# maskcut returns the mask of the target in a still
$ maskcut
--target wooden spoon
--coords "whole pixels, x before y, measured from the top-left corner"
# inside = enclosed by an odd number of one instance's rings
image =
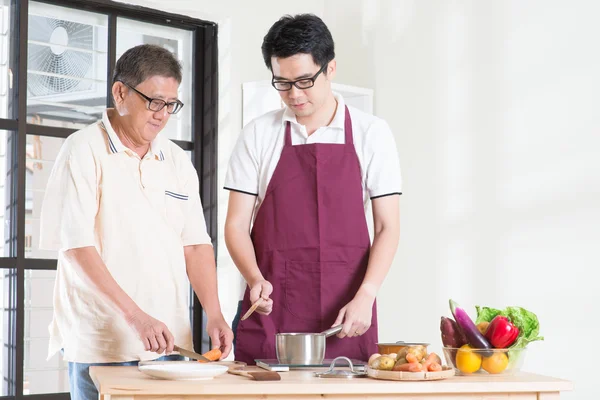
[[[262,297],[258,297],[260,298],[253,304],[251,306],[246,313],[242,316],[241,321],[243,321],[250,317],[251,314],[256,310],[258,306],[262,303],[263,299]]]

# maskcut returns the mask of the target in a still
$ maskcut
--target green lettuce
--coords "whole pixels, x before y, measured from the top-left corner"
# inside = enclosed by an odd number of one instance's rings
[[[519,328],[519,335],[514,343],[508,348],[513,349],[519,349],[524,348],[531,342],[545,339],[541,336],[539,336],[539,322],[537,316],[533,313],[521,307],[508,307],[503,310],[496,309],[488,307],[484,307],[476,306],[477,316],[475,324],[482,322],[491,322],[493,318],[499,315],[507,317],[513,324]]]
[[[477,317],[475,323],[476,324],[478,324],[482,322],[489,322],[498,315],[500,315],[502,311],[494,308],[486,307],[475,306],[476,308],[477,313]]]

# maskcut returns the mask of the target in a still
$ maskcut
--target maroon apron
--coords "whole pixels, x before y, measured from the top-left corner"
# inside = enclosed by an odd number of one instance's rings
[[[351,301],[361,285],[367,269],[370,243],[364,208],[360,166],[353,142],[352,126],[349,110],[345,108],[345,144],[318,143],[292,146],[290,122],[286,124],[284,148],[255,219],[251,235],[261,275],[272,284],[273,311],[268,317],[254,312],[247,320],[239,322],[236,339],[235,359],[251,364],[257,359],[276,359],[275,333],[302,332],[317,333],[329,328],[334,323],[341,308]],[[326,358],[342,356],[365,361],[377,350],[377,326],[376,307],[373,303],[371,326],[362,336],[340,339],[336,335],[327,339]],[[250,307],[249,288],[246,288],[241,311],[242,316]]]

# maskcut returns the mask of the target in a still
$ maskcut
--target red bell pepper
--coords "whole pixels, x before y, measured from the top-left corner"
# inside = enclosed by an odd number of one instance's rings
[[[494,348],[506,348],[515,342],[519,334],[519,329],[506,317],[499,315],[498,314],[490,323],[485,334],[486,337]]]

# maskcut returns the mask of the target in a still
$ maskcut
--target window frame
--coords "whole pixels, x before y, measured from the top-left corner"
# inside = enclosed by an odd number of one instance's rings
[[[0,396],[0,399],[69,399],[69,393],[56,393],[23,395],[24,370],[24,295],[26,270],[56,270],[56,260],[25,258],[26,143],[28,134],[50,137],[66,138],[77,129],[49,127],[27,123],[27,73],[29,0],[12,0],[11,6],[13,14],[10,40],[11,56],[16,68],[14,91],[10,93],[13,106],[11,118],[0,118],[0,130],[13,132],[7,154],[13,168],[6,168],[10,194],[6,217],[10,219],[9,237],[11,257],[0,257],[0,273],[10,273],[10,278],[5,284],[8,318],[4,316],[7,323],[8,341],[4,375],[10,378],[3,380],[3,385],[8,385],[9,396]],[[192,151],[192,161],[198,173],[200,184],[200,192],[208,232],[211,237],[215,255],[217,250],[217,174],[218,80],[217,23],[138,6],[106,0],[35,0],[39,2],[74,9],[108,15],[107,106],[111,105],[111,82],[116,58],[117,18],[124,18],[193,31],[192,101],[192,135],[190,141],[172,140],[184,150]],[[205,324],[203,311],[197,297],[193,295],[193,303],[190,308],[194,345],[196,351],[202,352],[208,349],[209,343],[203,328]]]

